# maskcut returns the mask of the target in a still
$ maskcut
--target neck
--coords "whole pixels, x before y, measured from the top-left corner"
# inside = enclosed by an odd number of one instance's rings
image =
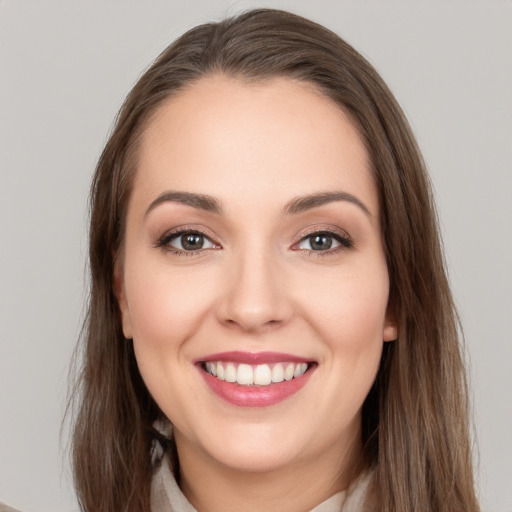
[[[296,462],[292,465],[266,471],[246,471],[232,468],[220,463],[199,450],[176,432],[176,440],[180,465],[180,487],[190,503],[200,512],[206,511],[211,512],[253,512],[265,510],[278,510],[282,512],[308,511],[335,494],[346,489],[361,470],[361,444],[358,437],[349,445],[353,448],[344,451],[335,446],[324,456]]]

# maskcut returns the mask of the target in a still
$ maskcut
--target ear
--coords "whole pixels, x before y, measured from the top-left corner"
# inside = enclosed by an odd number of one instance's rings
[[[113,284],[114,288],[114,292],[118,303],[121,315],[122,328],[125,338],[129,339],[133,339],[133,333],[131,317],[126,297],[123,274],[122,262],[120,257],[114,257],[114,280]]]
[[[394,314],[392,314],[389,310],[387,311],[383,329],[383,341],[386,342],[395,341],[398,337],[398,330]]]

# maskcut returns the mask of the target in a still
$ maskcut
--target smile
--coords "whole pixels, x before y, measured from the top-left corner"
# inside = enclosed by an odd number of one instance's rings
[[[216,361],[209,361],[204,364],[204,371],[222,381],[225,381],[245,386],[268,386],[301,377],[305,373],[308,368],[308,363],[300,363],[288,362],[265,364],[254,365],[232,362]]]
[[[265,407],[277,404],[291,397],[304,387],[318,365],[316,362],[292,355],[269,352],[257,353],[239,352],[235,351],[213,354],[196,361],[197,368],[210,390],[224,401],[239,407]]]

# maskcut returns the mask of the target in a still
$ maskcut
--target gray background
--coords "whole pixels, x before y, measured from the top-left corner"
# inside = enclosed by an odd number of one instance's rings
[[[512,2],[504,0],[428,1],[238,1],[219,0],[179,2],[165,1],[0,1],[0,499],[29,512],[76,511],[66,456],[66,432],[60,441],[59,431],[65,400],[68,362],[79,331],[85,290],[86,200],[91,174],[120,103],[143,69],[171,40],[193,25],[257,6],[272,6],[292,10],[322,23],[339,33],[370,59],[389,84],[410,118],[431,172],[439,208],[452,284],[464,325],[470,359],[476,430],[479,443],[478,484],[484,511],[512,511],[512,413],[511,409],[512,367]]]

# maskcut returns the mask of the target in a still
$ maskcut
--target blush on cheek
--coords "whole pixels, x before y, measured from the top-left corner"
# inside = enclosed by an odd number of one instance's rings
[[[168,306],[165,302],[158,300],[145,300],[144,295],[140,295],[135,302],[135,306],[132,310],[132,316],[134,339],[150,341],[158,345],[159,339],[164,339],[169,330],[168,325]]]
[[[142,272],[137,276],[137,269],[133,270],[130,292],[130,305],[133,327],[133,336],[135,341],[159,352],[162,357],[168,352],[172,352],[192,336],[215,297],[215,290],[212,279],[202,275],[199,271],[195,274],[176,271],[172,272],[166,267],[153,272]]]

